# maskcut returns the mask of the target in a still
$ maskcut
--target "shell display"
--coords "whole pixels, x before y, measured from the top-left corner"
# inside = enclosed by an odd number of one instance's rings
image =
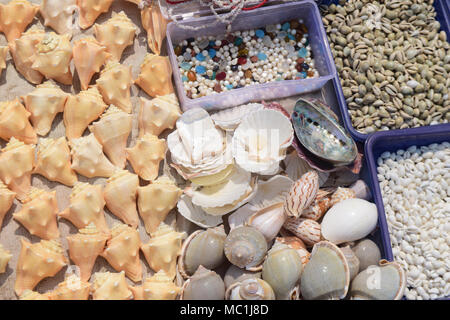
[[[377,265],[381,258],[380,250],[376,244],[372,240],[368,239],[363,239],[356,244],[352,249],[359,261],[359,271],[363,271],[372,265]]]
[[[82,29],[86,29],[93,25],[96,19],[103,13],[108,12],[113,0],[77,0],[77,4],[79,8],[80,17],[79,18],[79,24]]]
[[[275,300],[275,294],[273,290],[269,284],[265,281],[261,279],[253,278],[249,278],[251,279],[246,279],[241,282],[238,282],[228,288],[225,295],[227,300]]]
[[[4,273],[8,264],[10,259],[12,258],[12,254],[7,250],[4,248],[2,244],[0,244],[0,274]]]
[[[6,66],[6,57],[9,50],[9,48],[5,46],[0,46],[0,77],[4,68],[5,70]]]
[[[38,283],[46,277],[52,277],[62,269],[68,262],[67,258],[63,255],[64,250],[58,240],[42,240],[37,243],[32,244],[27,240],[21,237],[21,245],[22,245],[16,270],[15,293],[19,296],[26,290],[33,290]]]
[[[19,200],[24,200],[27,196],[31,188],[31,175],[35,161],[34,156],[35,150],[35,146],[26,144],[12,137],[4,149],[2,149],[0,155],[0,178],[9,189],[14,192]]]
[[[139,184],[139,180],[138,176],[126,170],[118,170],[108,179],[103,193],[107,208],[116,216],[126,223],[130,225],[134,228],[138,227],[139,221],[138,213],[136,207],[137,191]]]
[[[185,194],[182,194],[177,204],[177,208],[179,213],[185,218],[191,222],[203,228],[209,228],[214,227],[220,225],[223,221],[222,216],[217,216],[211,215],[207,213],[200,207],[193,204],[190,197]]]
[[[288,230],[298,237],[306,244],[309,246],[313,246],[316,242],[317,244],[321,239],[321,225],[313,220],[301,218],[297,218],[289,217],[284,224],[284,228]]]
[[[74,64],[78,74],[80,81],[82,90],[87,90],[88,87],[94,74],[100,71],[100,68],[104,65],[106,61],[111,55],[106,51],[106,47],[103,47],[95,38],[91,37],[77,39],[73,44],[73,58]]]
[[[72,168],[78,173],[88,178],[97,177],[110,177],[115,172],[116,168],[106,157],[103,152],[102,146],[92,133],[90,135],[74,139],[70,141],[72,160]]]
[[[50,297],[50,293],[46,293],[42,294],[38,292],[37,292],[27,289],[28,290],[24,290],[22,294],[19,296],[19,300],[51,300]]]
[[[139,256],[139,251],[141,244],[139,233],[136,229],[124,224],[116,224],[111,230],[112,237],[108,240],[107,245],[101,256],[105,258],[116,271],[125,271],[126,276],[135,282],[142,280],[142,268]]]
[[[113,164],[119,168],[124,168],[126,164],[126,149],[127,141],[132,129],[132,116],[115,107],[114,105],[111,105],[101,117],[101,119],[89,126],[89,130],[93,133],[95,137],[103,147],[103,151],[108,157],[112,164]]]
[[[113,12],[112,17],[103,24],[94,24],[94,33],[99,43],[103,45],[111,55],[111,58],[116,61],[120,61],[123,52],[125,48],[133,44],[137,28],[123,11],[119,12],[120,13]]]
[[[98,256],[103,252],[106,242],[109,237],[99,232],[93,223],[91,223],[87,226],[79,230],[77,234],[67,236],[67,240],[69,249],[69,257],[80,270],[80,279],[84,282],[89,280],[93,267]]]
[[[243,269],[231,264],[227,270],[224,277],[224,281],[226,288],[228,288],[232,285],[236,283],[241,282],[246,279],[253,278],[253,279],[257,278],[260,279],[261,277],[261,272],[251,271]]]
[[[134,297],[134,300],[175,300],[178,295],[181,291],[181,288],[174,284],[173,280],[162,270],[160,270],[151,277],[145,279],[142,286],[130,287],[130,289],[133,293]]]
[[[283,161],[285,165],[285,171],[288,177],[295,181],[299,180],[304,174],[310,171],[314,170],[305,160],[299,157],[296,151],[291,151],[293,152],[289,153]],[[319,187],[325,184],[329,177],[331,173],[327,172],[316,171],[318,175],[319,179]]]
[[[131,66],[123,65],[113,60],[109,60],[104,68],[101,72],[99,79],[96,81],[98,89],[102,95],[104,101],[108,104],[112,104],[123,110],[124,112],[131,113],[132,111],[132,106],[130,89],[133,82],[131,70]]]
[[[135,82],[138,86],[146,92],[149,96],[153,97],[166,95],[174,92],[174,90],[171,79],[172,77],[172,71],[170,63],[168,57],[163,57],[152,54],[147,54],[141,66],[141,70],[139,75]]]
[[[351,246],[348,246],[340,248],[346,259],[349,268],[350,276],[350,280],[351,282],[354,278],[359,272],[360,264],[359,260],[355,254],[350,247]]]
[[[285,209],[288,216],[299,218],[302,214],[304,209],[308,208],[314,200],[316,196],[319,186],[318,176],[317,171],[313,170],[306,173],[298,180],[293,184],[285,200]]]
[[[13,215],[14,219],[22,224],[31,234],[47,240],[59,238],[60,234],[58,229],[57,220],[58,206],[56,196],[56,191],[51,192],[32,187],[27,199],[23,200],[23,205],[20,211],[15,212]]]
[[[306,208],[302,211],[302,217],[308,219],[316,221],[320,220],[327,211],[331,206],[331,199],[330,192],[323,190],[319,189],[316,194],[316,196],[314,200],[310,206]]]
[[[277,237],[275,241],[286,245],[293,249],[295,249],[299,255],[302,263],[303,267],[307,264],[310,258],[310,253],[306,248],[306,246],[300,238],[296,237]]]
[[[28,144],[35,144],[37,141],[37,136],[35,131],[31,125],[29,121],[30,114],[20,102],[19,98],[14,99],[16,100],[0,102],[0,138],[4,140],[9,141],[13,137]]]
[[[158,175],[160,162],[164,159],[167,147],[164,139],[158,139],[158,136],[147,134],[142,137],[138,138],[134,147],[126,149],[127,158],[136,174],[138,174],[143,180],[151,181],[155,179]]]
[[[150,100],[144,98],[140,98],[140,106],[138,118],[139,128],[139,136],[141,137],[147,133],[149,133],[157,136],[167,129],[173,129],[177,120],[181,114],[180,106],[176,94],[172,93],[161,96],[156,96],[154,99]]]
[[[130,300],[134,298],[132,291],[128,287],[125,276],[125,272],[121,271],[123,272],[118,273],[104,272],[98,272],[94,274],[94,281],[92,285],[92,296],[93,300]]]
[[[44,20],[44,25],[50,27],[55,30],[58,34],[71,33],[73,28],[73,14],[77,9],[76,0],[42,0],[40,7],[40,12]]]
[[[63,282],[59,283],[55,289],[49,293],[50,300],[88,300],[90,292],[91,285],[89,282],[83,281],[76,275],[72,274],[66,278]]]
[[[39,10],[39,5],[33,4],[25,0],[12,0],[7,4],[0,4],[0,31],[4,33],[9,43],[20,37],[23,31],[24,32],[26,28],[33,20],[35,16]]]
[[[252,113],[260,110],[264,108],[263,104],[255,103],[251,103],[249,104],[243,105],[223,110],[217,112],[211,115],[211,117],[215,124],[224,130],[228,131],[232,131],[236,129],[243,119]]]
[[[13,204],[16,193],[8,189],[6,185],[0,180],[0,231],[2,226],[3,220],[5,216],[9,211],[11,208]]]
[[[356,198],[356,194],[355,191],[349,188],[346,188],[338,187],[336,191],[332,194],[330,201],[330,207],[331,207],[340,202],[344,200],[349,199]]]
[[[222,279],[218,274],[213,271],[207,269],[202,266],[200,266],[191,278],[185,282],[182,288],[181,300],[224,300],[225,296],[225,287],[224,283]]]
[[[159,2],[152,1],[149,6],[145,6],[141,11],[141,20],[143,27],[147,32],[148,45],[152,52],[157,55],[161,55],[160,54],[162,43],[166,35],[166,30],[168,21],[164,17],[161,12],[160,6]]]

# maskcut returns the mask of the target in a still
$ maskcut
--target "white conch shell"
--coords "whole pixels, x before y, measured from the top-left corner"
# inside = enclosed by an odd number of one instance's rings
[[[19,97],[14,100],[10,101],[0,102],[0,138],[7,141],[12,137],[13,137],[28,144],[35,144],[37,141],[37,136],[35,131],[31,125],[29,121],[30,114],[20,102]]]
[[[162,43],[166,35],[167,21],[162,14],[161,11],[159,2],[152,1],[150,5],[144,7],[141,11],[141,20],[143,27],[147,32],[148,45],[152,52],[158,55],[160,54]]]
[[[63,112],[67,100],[70,95],[63,91],[51,81],[49,81],[37,86],[33,91],[26,95],[22,96],[26,109],[31,113],[30,120],[37,134],[43,136],[47,135],[51,129],[52,123],[57,113]]]
[[[12,255],[8,250],[4,249],[3,245],[1,243],[0,246],[0,274],[4,273],[9,262],[9,261],[12,257]]]
[[[57,33],[62,34],[67,33],[71,33],[73,28],[73,22],[72,24],[74,10],[77,10],[76,0],[43,0],[40,6],[40,12],[44,20],[44,25],[53,28]]]
[[[179,213],[185,218],[195,224],[203,228],[209,228],[217,226],[223,223],[223,219],[222,216],[216,216],[208,214],[200,207],[193,204],[190,197],[185,194],[182,194],[177,204],[177,208]]]
[[[82,29],[86,29],[93,25],[96,20],[100,14],[108,12],[113,0],[77,0],[77,4],[80,10],[79,24]]]
[[[119,273],[101,272],[94,273],[94,281],[92,287],[92,294],[93,300],[129,300],[133,299],[133,293],[129,289],[126,280],[125,275],[123,271]]]
[[[153,97],[165,95],[175,92],[174,91],[171,78],[172,76],[172,71],[170,63],[168,57],[163,57],[152,54],[147,54],[141,66],[141,71],[138,77],[135,81],[135,85],[136,84],[146,92],[149,96]]]
[[[314,169],[304,160],[300,158],[295,150],[286,156],[286,157],[283,161],[286,167],[285,171],[288,177],[295,181],[301,178],[301,176],[309,171]],[[319,187],[321,187],[327,180],[329,176],[329,172],[325,172],[317,171],[319,178]]]
[[[90,292],[91,284],[88,282],[82,281],[76,274],[71,274],[52,291],[49,294],[51,300],[88,300]]]
[[[25,0],[13,0],[6,4],[0,4],[0,31],[5,33],[8,42],[11,42],[20,37],[21,34],[32,21],[39,10],[39,5],[33,4]]]
[[[211,117],[215,124],[224,130],[228,131],[232,131],[236,129],[241,122],[246,117],[250,114],[264,108],[263,104],[255,103],[251,103],[249,104],[243,105],[219,111],[211,115]]]
[[[304,209],[308,208],[315,199],[317,192],[319,188],[318,176],[317,171],[313,170],[306,173],[298,180],[293,184],[285,200],[285,209],[288,215],[289,216],[299,218],[302,214]]]
[[[157,136],[167,129],[173,129],[177,120],[181,114],[179,103],[174,93],[173,93],[162,96],[158,96],[151,100],[140,98],[140,106],[138,118],[139,126],[139,137],[141,137],[147,133],[149,133]]]
[[[177,296],[181,292],[181,288],[174,284],[173,279],[167,276],[164,270],[160,270],[151,277],[145,279],[142,286],[137,286],[135,287],[131,286],[129,287],[135,297],[134,300],[175,300]]]
[[[12,206],[16,193],[8,189],[4,183],[0,180],[0,231],[1,229],[3,220],[5,216],[8,212]]]
[[[9,48],[5,46],[0,46],[0,77],[2,73],[2,70],[6,68],[6,57],[9,50]]]

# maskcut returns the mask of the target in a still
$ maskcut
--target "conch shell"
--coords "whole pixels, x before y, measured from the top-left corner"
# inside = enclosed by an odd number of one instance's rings
[[[141,21],[144,28],[147,32],[147,36],[149,48],[157,55],[160,55],[161,46],[164,39],[166,35],[167,21],[162,15],[159,3],[160,2],[152,1],[150,6],[146,6],[141,12]]]
[[[5,272],[6,270],[6,266],[8,265],[9,261],[12,257],[12,254],[7,250],[0,244],[0,274]]]
[[[13,203],[16,193],[9,190],[4,183],[0,180],[0,231],[1,229],[2,223],[5,216],[7,214],[11,207]]]
[[[104,102],[101,95],[96,87],[92,87],[85,91],[81,91],[77,96],[71,96],[68,98],[64,112],[64,123],[66,130],[66,135],[69,141],[74,138],[80,138],[85,130],[91,122],[97,120],[108,106]]]
[[[77,275],[73,274],[66,278],[63,282],[59,283],[55,290],[51,291],[49,295],[51,300],[88,300],[89,297],[91,284],[88,282],[82,281]]]
[[[123,272],[118,273],[102,272],[98,272],[94,274],[94,281],[92,287],[92,292],[93,300],[129,300],[133,299],[133,293],[129,289],[125,277],[125,272],[121,271]]]
[[[51,300],[50,297],[50,293],[46,293],[42,294],[38,292],[27,289],[19,296],[19,300]]]
[[[134,300],[175,300],[178,294],[181,292],[181,288],[175,285],[172,278],[168,277],[164,270],[160,270],[160,271],[156,273],[150,278],[146,278],[142,286],[135,286],[137,287],[130,286],[130,290],[132,291],[134,296]]]
[[[36,133],[31,125],[29,121],[30,114],[20,102],[19,97],[14,100],[10,101],[0,102],[0,138],[7,141],[12,137],[13,137],[28,144],[35,144],[37,141],[37,137]]]
[[[149,234],[153,234],[158,228],[161,222],[164,221],[168,214],[177,204],[179,198],[183,192],[171,179],[166,176],[162,176],[145,187],[140,187],[137,189],[138,195],[138,203],[139,213],[145,225],[146,230]]]
[[[109,237],[99,232],[92,221],[89,225],[84,228],[79,230],[77,234],[68,236],[67,240],[69,248],[69,254],[70,258],[80,270],[80,277],[82,282],[88,281],[91,275],[92,269],[98,256],[103,252],[106,242]]]
[[[107,247],[100,255],[105,258],[114,269],[118,271],[125,271],[126,274],[133,282],[142,281],[142,266],[139,257],[139,250],[141,245],[141,241],[137,230],[125,224],[116,224],[111,230],[112,238],[108,240]]]
[[[97,81],[97,86],[105,102],[116,106],[128,113],[132,113],[132,106],[130,92],[131,85],[133,82],[131,70],[131,66],[125,66],[115,61],[109,60],[100,75],[100,77]]]
[[[0,29],[6,36],[8,42],[11,42],[20,37],[23,31],[24,32],[26,28],[33,20],[35,16],[39,10],[39,5],[32,4],[25,0],[13,0],[6,4],[0,4]]]
[[[115,107],[114,105],[111,105],[101,117],[101,119],[89,126],[89,130],[93,133],[102,146],[105,153],[114,165],[120,168],[124,168],[126,164],[126,147],[127,141],[132,129],[132,116]]]
[[[60,234],[58,229],[57,220],[58,206],[56,196],[56,191],[51,192],[32,187],[30,192],[28,198],[23,201],[23,205],[20,211],[18,211],[13,214],[14,219],[21,223],[31,234],[47,240],[59,238]]]
[[[71,33],[72,31],[73,25],[72,21],[73,17],[72,18],[73,13],[77,8],[76,4],[76,0],[43,0],[40,7],[40,12],[44,20],[44,25],[53,28],[58,34]]]
[[[80,174],[89,178],[96,177],[109,177],[115,172],[116,168],[106,157],[103,153],[101,144],[100,144],[92,133],[90,135],[74,139],[70,141],[72,160],[73,158],[72,168]]]
[[[80,15],[79,24],[82,29],[86,29],[93,25],[98,16],[103,13],[108,12],[113,0],[77,0],[77,4],[80,10]]]
[[[37,163],[33,173],[42,175],[51,181],[56,181],[69,186],[73,186],[78,180],[76,173],[71,167],[71,159],[69,147],[65,137],[61,137],[57,139],[45,138],[40,139],[39,148],[37,155]]]
[[[76,182],[73,188],[70,197],[70,205],[63,211],[59,213],[60,217],[68,220],[74,224],[79,229],[86,227],[92,222],[93,222],[98,230],[102,233],[109,235],[110,232],[106,222],[103,210],[105,203],[103,196],[102,185],[93,185],[81,182]]]
[[[113,11],[112,18],[100,25],[95,23],[94,30],[95,36],[100,43],[107,48],[107,50],[111,55],[113,60],[120,61],[123,52],[125,48],[133,44],[137,28],[123,11],[117,13]]]
[[[59,35],[53,32],[51,32],[46,34],[37,46],[37,50],[35,60],[31,67],[34,69],[44,75],[46,79],[53,79],[66,85],[72,85],[72,74],[70,68],[70,62],[72,58],[72,47],[70,42],[71,36],[70,34]]]
[[[11,191],[15,192],[18,199],[23,200],[25,199],[31,187],[31,174],[34,164],[35,145],[28,145],[12,137],[6,147],[1,150],[0,159],[0,178],[8,187]]]
[[[170,63],[168,57],[163,57],[152,54],[147,54],[141,66],[141,71],[138,77],[134,82],[145,91],[149,96],[153,97],[165,95],[175,92],[174,91],[171,78],[172,76],[172,71]]]
[[[73,56],[74,64],[78,74],[80,81],[82,90],[86,90],[88,87],[93,75],[98,72],[103,65],[110,56],[110,54],[106,51],[106,47],[103,47],[95,38],[91,37],[87,37],[78,40],[74,42],[73,51]]]
[[[141,98],[140,108],[138,117],[139,129],[139,137],[141,137],[148,133],[158,136],[166,129],[173,129],[177,120],[181,114],[179,103],[174,93],[173,93],[162,96],[158,96],[151,100]]]
[[[19,296],[27,289],[32,290],[42,280],[47,277],[51,277],[55,275],[66,265],[68,264],[68,259],[63,255],[64,250],[58,240],[42,240],[38,243],[31,244],[28,240],[21,238],[21,243],[22,247],[20,253],[16,271],[15,292]]]
[[[9,48],[5,46],[0,46],[0,77],[2,73],[2,70],[6,68],[6,56],[8,52]]]
[[[177,232],[170,226],[162,222],[159,226],[157,231],[153,233],[148,243],[141,246],[141,249],[150,267],[156,272],[164,270],[169,278],[172,279],[176,276],[176,269],[177,257],[181,252],[182,239],[186,238],[186,233],[182,232]]]
[[[24,96],[22,96],[26,109],[31,113],[30,120],[37,134],[43,136],[47,135],[51,129],[52,123],[57,113],[63,112],[67,100],[70,95],[63,91],[51,81],[48,81],[43,84],[37,86],[35,90]]]
[[[158,175],[160,162],[164,159],[167,147],[164,139],[158,139],[155,135],[147,134],[141,138],[137,139],[136,144],[134,147],[126,149],[128,159],[135,172],[144,180],[151,181],[155,179]]]

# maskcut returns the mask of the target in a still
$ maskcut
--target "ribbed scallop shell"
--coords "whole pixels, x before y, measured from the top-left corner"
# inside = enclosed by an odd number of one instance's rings
[[[269,284],[265,281],[261,279],[254,278],[250,278],[242,281],[243,282],[238,282],[229,287],[226,292],[226,299],[229,300],[275,300],[275,294],[273,290]]]
[[[0,46],[0,77],[2,73],[2,70],[6,68],[6,57],[9,50],[10,49],[6,46]]]
[[[224,130],[228,131],[232,131],[236,129],[243,119],[252,113],[260,110],[264,108],[263,104],[255,103],[251,103],[249,104],[243,105],[219,111],[211,115],[211,117],[215,124]]]
[[[331,207],[338,203],[347,199],[356,198],[356,194],[355,191],[349,188],[346,188],[338,187],[336,191],[332,194],[330,202],[330,207]]]
[[[190,279],[185,282],[182,288],[182,292],[180,298],[182,300],[224,300],[225,296],[225,286],[223,281],[221,277],[215,272],[207,269],[202,266],[200,266],[195,273]]]
[[[20,37],[21,34],[32,21],[39,10],[39,5],[33,4],[25,0],[13,0],[6,4],[0,4],[0,31],[5,34],[8,42],[11,42]]]
[[[141,11],[141,20],[143,27],[147,32],[148,45],[152,52],[159,56],[162,45],[162,43],[166,35],[166,30],[168,21],[164,17],[161,12],[160,6],[159,2],[150,2],[150,6],[145,6]]]
[[[80,15],[79,20],[79,24],[82,29],[86,29],[93,25],[95,21],[100,15],[100,14],[108,12],[113,0],[77,0],[77,4],[80,10],[79,11]]]
[[[311,205],[315,198],[319,187],[318,175],[316,171],[313,170],[306,173],[298,180],[293,184],[286,198],[285,203],[285,209],[288,215],[294,217],[300,217],[305,209]]]
[[[93,300],[129,300],[133,299],[133,293],[129,289],[126,280],[125,275],[123,271],[119,273],[103,272],[98,272],[94,274],[94,281],[92,285],[92,296]]]
[[[8,189],[4,183],[0,179],[0,231],[1,229],[3,220],[5,216],[9,211],[12,206],[16,193]]]
[[[130,287],[130,289],[133,293],[135,300],[175,300],[177,296],[181,291],[181,288],[174,284],[173,280],[162,270],[158,271],[160,272],[155,273],[152,277],[146,278],[142,285],[138,287]]]
[[[135,82],[138,86],[146,92],[149,96],[153,97],[166,95],[174,92],[172,84],[172,71],[170,63],[168,57],[162,57],[152,54],[147,54],[141,66],[141,70],[139,75]]]
[[[185,218],[191,222],[203,228],[209,228],[217,226],[223,222],[222,216],[216,216],[208,214],[200,207],[193,204],[190,197],[185,194],[182,194],[177,204],[177,208],[179,213]]]
[[[77,10],[76,0],[43,0],[40,7],[40,12],[44,20],[44,25],[53,28],[57,33],[61,34],[68,33],[72,33],[73,27],[73,22],[72,24],[74,10]]]
[[[296,151],[292,151],[292,152],[288,154],[284,160],[285,166],[285,171],[289,178],[295,181],[301,178],[301,176],[310,171],[314,169],[303,159],[299,157]],[[316,171],[319,177],[319,188],[327,181],[330,174],[329,172]]]
[[[141,137],[147,133],[149,133],[157,136],[167,129],[173,129],[177,120],[181,114],[181,112],[178,100],[175,94],[171,93],[163,96],[158,96],[151,100],[140,98],[140,106],[138,118],[139,126],[139,136]]]
[[[7,141],[12,137],[13,137],[28,144],[35,144],[37,141],[37,136],[35,131],[31,125],[29,121],[30,114],[20,102],[19,98],[14,99],[16,100],[0,102],[0,138]]]
[[[299,218],[289,217],[284,224],[284,228],[288,230],[298,237],[303,241],[309,246],[313,245],[321,240],[321,225],[315,221],[310,219]]]
[[[59,283],[57,287],[52,291],[51,291],[49,295],[51,300],[88,300],[90,292],[91,284],[88,282],[82,281],[79,277],[73,274],[66,278],[63,282]]]
[[[8,264],[10,259],[12,258],[12,254],[7,250],[4,248],[2,244],[0,244],[0,274],[4,273]]]

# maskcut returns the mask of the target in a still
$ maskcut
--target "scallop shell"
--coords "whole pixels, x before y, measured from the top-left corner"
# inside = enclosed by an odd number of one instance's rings
[[[228,300],[275,300],[275,294],[273,290],[269,284],[265,281],[261,279],[253,278],[249,278],[251,279],[246,279],[241,282],[237,282],[228,288],[225,294],[225,298]]]
[[[225,287],[224,283],[222,279],[218,274],[213,271],[207,269],[202,266],[200,266],[192,277],[183,284],[180,300],[224,300],[225,296]]]
[[[152,1],[149,6],[145,6],[141,11],[141,20],[143,27],[147,32],[148,45],[152,52],[157,55],[161,55],[160,54],[162,43],[166,35],[166,30],[168,21],[164,17],[161,12],[160,6],[159,2]]]
[[[331,207],[340,202],[344,200],[349,199],[356,198],[356,194],[355,191],[349,188],[346,188],[338,187],[336,191],[332,194],[330,202],[330,207]]]
[[[107,50],[111,55],[112,59],[116,61],[120,61],[123,52],[125,48],[133,44],[137,28],[123,11],[119,12],[120,13],[113,12],[111,18],[102,24],[94,24],[94,34],[97,39]]]
[[[340,248],[346,259],[347,263],[349,267],[350,276],[350,280],[351,282],[354,278],[359,272],[359,268],[360,264],[359,260],[355,254],[350,247],[351,246],[348,246]]]
[[[315,221],[310,219],[298,218],[291,217],[287,219],[283,227],[288,230],[298,237],[303,241],[309,246],[313,245],[321,240],[321,225]]]
[[[139,233],[136,229],[124,224],[116,224],[111,230],[112,237],[108,240],[106,249],[100,255],[105,258],[116,271],[125,271],[126,276],[135,282],[142,280],[142,268],[139,257],[139,251],[141,244]]]
[[[12,257],[12,255],[8,250],[4,249],[3,245],[0,244],[0,274],[4,273],[9,262],[9,261]]]
[[[126,223],[135,228],[139,225],[139,220],[138,213],[136,207],[137,190],[139,186],[139,180],[138,176],[126,170],[119,170],[111,176],[107,181],[104,191],[104,198],[108,209],[116,216]]]
[[[193,184],[197,186],[211,186],[219,184],[230,178],[229,177],[234,173],[234,165],[230,164],[232,165],[228,165],[225,169],[218,172],[214,174],[203,176],[198,177],[194,177],[190,179]]]
[[[79,94],[75,96],[71,96],[68,98],[64,112],[64,123],[66,130],[66,135],[69,141],[72,139],[81,137],[83,133],[90,123],[98,119],[107,107],[103,100],[101,95],[96,87],[92,87],[87,90],[79,92]]]
[[[294,182],[301,178],[301,176],[310,171],[314,169],[303,159],[299,157],[296,151],[292,151],[292,152],[288,154],[284,160],[285,166],[285,171],[289,178],[291,178]],[[319,177],[319,187],[325,184],[329,177],[331,173],[327,172],[316,171]]]
[[[67,258],[63,255],[64,250],[58,240],[42,240],[38,243],[31,244],[28,240],[21,238],[21,243],[22,247],[20,253],[16,271],[15,292],[19,297],[26,289],[32,290],[42,280],[47,277],[54,277],[68,262]]]
[[[8,189],[4,183],[0,180],[0,231],[2,226],[3,220],[5,216],[9,211],[12,206],[16,193]]]
[[[376,243],[369,239],[363,239],[356,244],[352,249],[359,261],[360,262],[359,267],[359,271],[364,271],[368,267],[372,265],[377,265],[381,258],[381,254],[379,249]]]
[[[253,278],[261,278],[261,272],[250,271],[243,269],[240,268],[232,264],[231,264],[227,270],[224,277],[224,281],[226,288],[228,288],[235,283],[241,282],[246,279]]]
[[[263,104],[255,103],[251,103],[249,104],[243,105],[219,111],[211,115],[211,117],[215,124],[224,130],[229,131],[234,131],[238,126],[241,122],[245,118],[252,113],[260,110],[264,108]]]
[[[140,106],[138,118],[139,128],[139,137],[141,137],[147,133],[149,133],[157,136],[167,129],[173,129],[177,120],[181,114],[181,112],[178,100],[175,94],[171,93],[163,96],[156,96],[154,99],[150,100],[144,98],[140,98]]]
[[[19,300],[51,300],[50,297],[50,293],[46,293],[42,294],[38,292],[27,289],[28,290],[24,290],[23,293],[19,296]]]
[[[55,289],[49,293],[50,300],[88,300],[90,292],[91,284],[88,282],[83,281],[76,275],[72,274],[66,278],[63,282],[59,283]]]
[[[277,237],[275,241],[286,245],[293,249],[295,249],[299,255],[302,263],[303,267],[307,264],[310,258],[310,253],[306,248],[306,246],[300,238],[296,237]]]
[[[293,184],[285,200],[285,209],[288,215],[289,216],[299,218],[302,214],[304,209],[308,208],[314,200],[316,196],[319,187],[318,176],[317,172],[314,170],[306,173],[298,180]]]
[[[130,290],[132,291],[134,296],[134,300],[175,300],[177,296],[181,291],[181,288],[174,284],[173,279],[167,276],[163,269],[158,272],[151,277],[146,278],[142,285],[134,287],[130,286]]]
[[[6,68],[6,57],[9,50],[9,48],[5,46],[0,46],[0,77],[2,73],[2,70]]]
[[[181,251],[181,245],[182,241],[187,235],[183,232],[177,232],[171,227],[162,222],[159,226],[157,231],[153,233],[148,243],[141,246],[141,249],[151,269],[157,272],[163,269],[166,273],[172,280],[176,274],[176,268],[177,258]]]
[[[8,187],[12,191],[16,193],[16,197],[20,200],[25,199],[31,187],[31,174],[33,169],[34,163],[35,146],[26,144],[12,137],[6,147],[1,150],[0,159],[0,178]]]
[[[72,85],[72,74],[70,68],[70,62],[72,58],[72,47],[70,42],[71,36],[70,34],[59,35],[53,32],[45,34],[44,38],[35,46],[37,47],[35,59],[31,67],[35,70],[40,72],[47,79],[53,79],[66,85]]]
[[[40,12],[44,20],[44,25],[53,28],[58,34],[70,33],[72,32],[73,26],[72,19],[73,21],[73,14],[77,9],[76,0],[43,0],[40,6]]]
[[[74,64],[78,74],[80,80],[82,91],[87,89],[92,78],[95,73],[99,72],[101,67],[105,64],[106,60],[110,57],[110,54],[106,51],[106,47],[103,47],[95,38],[91,37],[87,37],[76,40],[73,44],[73,58]]]
[[[114,0],[77,0],[77,4],[79,8],[80,17],[79,18],[79,24],[82,29],[86,29],[93,25],[95,21],[102,13],[106,13],[109,9],[113,1]]]
[[[164,159],[167,147],[164,139],[159,139],[155,136],[150,134],[145,134],[142,138],[138,138],[134,147],[126,149],[127,157],[134,171],[144,180],[151,181],[155,179],[158,175],[160,162]]]
[[[68,220],[74,224],[79,229],[84,228],[93,222],[98,230],[103,233],[109,235],[110,232],[108,228],[103,210],[105,203],[103,196],[102,185],[93,185],[81,182],[76,182],[73,188],[70,197],[70,205],[63,211],[59,213],[60,217]]]
[[[30,114],[20,102],[19,97],[14,100],[10,101],[0,102],[0,138],[7,141],[12,137],[13,137],[28,144],[35,144],[37,141],[37,137],[36,133],[31,125],[29,121]]]
[[[76,172],[89,178],[96,177],[110,177],[115,172],[116,168],[106,157],[103,153],[102,146],[92,133],[90,135],[74,139],[70,141],[72,160],[73,158],[72,167]]]
[[[138,207],[140,216],[144,222],[147,233],[152,234],[158,230],[158,227],[162,221],[164,221],[170,211],[175,207],[183,191],[167,176],[162,176],[145,187],[140,187],[137,189],[138,197]]]
[[[170,63],[168,57],[163,57],[152,54],[147,54],[141,66],[141,70],[139,75],[135,82],[138,86],[146,92],[149,96],[153,97],[166,95],[174,92],[171,79],[172,77],[172,71]]]
[[[103,252],[106,242],[109,237],[99,232],[92,221],[88,226],[79,230],[77,234],[67,236],[70,258],[79,269],[80,271],[80,279],[84,282],[89,280],[93,267],[98,256]]]
[[[123,272],[118,273],[104,272],[98,272],[94,274],[94,281],[92,285],[92,296],[93,300],[129,300],[133,299],[133,293],[128,287],[125,276],[125,272],[121,271]]]
[[[32,187],[27,199],[23,200],[23,205],[21,209],[13,214],[14,219],[22,224],[31,234],[47,240],[59,238],[60,234],[58,229],[57,220],[58,206],[56,196],[56,191],[51,192]]]
[[[185,194],[182,194],[177,204],[177,208],[179,213],[185,218],[191,222],[203,228],[209,228],[217,226],[223,222],[222,216],[216,216],[208,214],[200,207],[193,204],[190,197]]]
[[[300,215],[304,218],[309,219],[316,221],[320,220],[327,211],[331,206],[331,197],[329,191],[319,189],[314,200],[310,206],[303,210],[302,215]]]
[[[99,78],[96,83],[99,90],[103,97],[104,101],[108,104],[112,104],[123,110],[124,112],[131,113],[132,111],[132,104],[130,94],[130,89],[133,82],[131,70],[131,66],[126,66],[112,60],[109,60],[101,73]]]
[[[39,10],[39,6],[31,3],[25,0],[13,0],[6,4],[0,4],[0,31],[4,33],[9,43],[20,37],[20,35],[24,32],[26,28],[33,20],[35,16]]]
[[[259,230],[264,236],[268,242],[272,241],[276,237],[288,217],[285,213],[284,207],[282,202],[280,202],[258,211],[254,214],[248,219],[248,225],[253,227]]]

